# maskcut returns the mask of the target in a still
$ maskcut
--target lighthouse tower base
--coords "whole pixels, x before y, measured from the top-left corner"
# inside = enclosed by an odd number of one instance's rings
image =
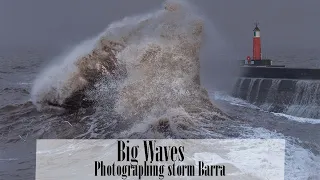
[[[273,66],[272,64],[272,60],[268,59],[262,59],[260,60],[240,60],[240,66]]]

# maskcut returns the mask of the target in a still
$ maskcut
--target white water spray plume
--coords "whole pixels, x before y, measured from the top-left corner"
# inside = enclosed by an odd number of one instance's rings
[[[164,7],[152,13],[138,16],[128,17],[109,25],[106,30],[95,38],[85,42],[78,46],[66,56],[62,58],[55,66],[51,66],[36,79],[32,92],[32,102],[40,109],[50,105],[62,106],[78,92],[95,91],[89,96],[96,96],[95,100],[104,103],[111,97],[115,99],[113,107],[115,112],[128,119],[137,119],[144,120],[156,119],[156,122],[169,120],[174,124],[176,120],[191,124],[197,120],[210,117],[212,119],[225,119],[226,117],[221,111],[212,104],[205,89],[200,86],[200,52],[205,34],[205,19],[194,10],[192,5],[185,1],[169,0],[164,3]],[[115,89],[114,93],[110,93],[111,89]],[[99,86],[93,89],[87,87]]]

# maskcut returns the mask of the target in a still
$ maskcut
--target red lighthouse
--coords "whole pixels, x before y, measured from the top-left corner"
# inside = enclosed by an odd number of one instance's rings
[[[260,33],[260,29],[258,27],[258,23],[256,23],[256,26],[254,30],[252,31],[254,31],[253,44],[253,60],[259,60],[263,59],[261,57],[261,44]]]
[[[239,65],[246,66],[272,66],[272,60],[268,59],[262,59],[261,47],[260,30],[258,26],[258,23],[255,23],[255,27],[253,31],[254,31],[253,42],[253,57],[247,56],[246,60],[241,60],[241,64]]]

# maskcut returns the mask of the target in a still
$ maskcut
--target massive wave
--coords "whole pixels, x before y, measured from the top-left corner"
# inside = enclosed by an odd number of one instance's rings
[[[96,38],[88,41],[79,46],[54,67],[50,67],[36,79],[32,92],[32,102],[40,109],[49,105],[63,107],[76,106],[86,98],[105,103],[107,96],[111,96],[115,99],[113,109],[125,118],[132,119],[138,119],[153,118],[162,123],[174,119],[185,121],[184,124],[193,124],[195,119],[225,119],[226,117],[221,111],[212,104],[205,89],[200,86],[200,61],[199,56],[203,41],[205,21],[202,17],[196,14],[191,5],[183,1],[170,0],[164,3],[164,8],[152,13],[140,16],[129,17],[117,22],[110,24],[108,28]],[[110,93],[112,83],[114,88],[114,93]]]

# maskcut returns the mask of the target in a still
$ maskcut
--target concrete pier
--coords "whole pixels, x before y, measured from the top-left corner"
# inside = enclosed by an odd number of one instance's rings
[[[320,69],[309,69],[297,68],[277,67],[271,67],[251,66],[242,66],[241,68],[240,66],[241,72],[241,77],[256,78],[262,78],[283,79],[295,79],[314,80],[320,80]]]

